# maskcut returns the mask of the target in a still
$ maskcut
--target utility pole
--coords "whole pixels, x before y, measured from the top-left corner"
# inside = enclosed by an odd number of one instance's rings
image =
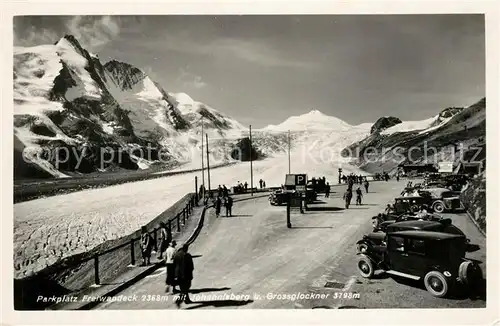
[[[250,182],[251,188],[251,194],[253,197],[253,166],[252,149],[252,141],[251,124],[249,127],[250,149],[250,163],[251,183]]]
[[[207,174],[208,188],[209,194],[211,189],[210,182],[210,172],[209,159],[209,155],[208,138],[208,134],[206,134],[206,146],[207,164]]]
[[[291,174],[291,165],[290,148],[290,130],[288,130],[288,138],[287,136],[288,140],[288,174]]]
[[[204,120],[202,115],[201,122],[202,120],[201,131],[201,155],[202,173],[202,182],[203,188],[205,188],[204,169],[204,147],[203,143],[204,143],[203,137],[204,133]]]

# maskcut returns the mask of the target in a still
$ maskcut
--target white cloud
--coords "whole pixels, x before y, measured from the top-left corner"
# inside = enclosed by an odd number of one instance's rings
[[[83,47],[87,48],[87,47],[95,51],[109,42],[118,35],[120,31],[119,20],[116,18],[109,16],[96,17],[80,16],[76,16],[66,22],[66,27],[71,35],[74,35],[82,45]]]
[[[315,66],[315,62],[295,60],[271,47],[263,43],[256,41],[244,40],[229,38],[220,38],[208,42],[200,40],[196,41],[191,40],[188,35],[180,33],[179,35],[168,35],[165,45],[170,50],[188,53],[194,53],[212,56],[218,58],[226,59],[231,57],[269,67],[284,67],[307,68],[311,68]]]
[[[19,31],[15,25],[14,32],[14,36],[15,44],[25,46],[29,46],[45,44],[51,44],[60,39],[60,35],[55,31],[51,29],[45,28],[38,28],[34,26],[30,26],[26,29],[19,28]]]
[[[203,81],[201,76],[196,75],[189,72],[184,69],[180,68],[180,75],[178,79],[183,82],[184,85],[194,87],[198,89],[204,88],[205,87],[209,85]]]

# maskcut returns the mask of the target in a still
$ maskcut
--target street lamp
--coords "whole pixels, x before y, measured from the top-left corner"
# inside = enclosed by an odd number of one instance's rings
[[[338,183],[341,184],[342,169],[343,168],[339,168],[338,171],[339,175],[338,176]]]

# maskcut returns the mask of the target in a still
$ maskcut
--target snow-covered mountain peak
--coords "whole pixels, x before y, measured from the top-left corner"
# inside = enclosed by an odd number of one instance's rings
[[[293,131],[312,131],[319,130],[324,131],[345,130],[351,127],[349,124],[342,120],[325,114],[318,110],[313,110],[309,112],[298,116],[292,116],[284,121],[283,123],[276,125],[270,125],[262,129],[262,131],[284,131],[288,130]]]

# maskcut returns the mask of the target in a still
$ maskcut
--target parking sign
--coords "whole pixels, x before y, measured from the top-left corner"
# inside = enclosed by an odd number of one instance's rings
[[[295,185],[298,186],[305,186],[307,181],[307,175],[305,174],[296,174],[295,177]]]

